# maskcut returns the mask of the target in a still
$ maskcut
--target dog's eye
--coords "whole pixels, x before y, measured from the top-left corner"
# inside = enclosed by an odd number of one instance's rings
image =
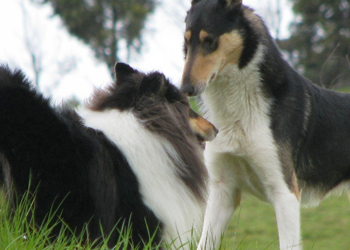
[[[211,36],[208,36],[204,38],[202,42],[202,45],[206,52],[209,53],[214,52],[218,45],[218,41],[215,38]]]
[[[205,37],[205,38],[203,42],[204,42],[204,45],[209,46],[209,47],[214,45],[214,39],[212,37],[209,36]]]

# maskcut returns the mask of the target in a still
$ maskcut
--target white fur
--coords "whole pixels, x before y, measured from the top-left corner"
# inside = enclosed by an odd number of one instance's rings
[[[144,128],[136,119],[131,112],[120,112],[117,110],[111,110],[100,112],[96,112],[86,109],[82,109],[78,112],[85,120],[85,125],[104,132],[107,137],[116,144],[126,157],[140,184],[140,190],[144,202],[164,224],[165,233],[164,237],[170,244],[176,237],[177,239],[172,247],[177,248],[183,243],[187,242],[192,236],[192,229],[199,232],[202,225],[204,206],[203,202],[196,200],[188,189],[184,184],[176,175],[176,168],[168,155],[169,154],[174,158],[179,158],[176,152],[168,141]]]
[[[210,178],[209,197],[204,222],[202,234],[198,249],[211,249],[218,246],[221,237],[234,210],[239,204],[242,191],[247,191],[260,198],[271,202],[274,206],[277,220],[280,242],[280,249],[296,250],[300,248],[300,229],[299,202],[295,195],[289,190],[282,173],[282,167],[278,156],[277,147],[272,135],[269,115],[271,102],[262,93],[258,64],[263,59],[264,48],[261,44],[251,63],[242,70],[233,64],[226,66],[215,81],[208,86],[202,96],[205,112],[208,119],[218,128],[219,133],[215,139],[207,144],[205,156]]]

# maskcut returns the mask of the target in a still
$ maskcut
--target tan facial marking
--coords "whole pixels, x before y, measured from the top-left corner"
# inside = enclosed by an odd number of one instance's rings
[[[219,53],[215,52],[209,55],[203,55],[202,53],[198,53],[194,60],[194,62],[191,71],[192,79],[196,82],[200,81],[205,82],[215,67],[219,60]]]
[[[201,30],[199,34],[199,38],[202,43],[204,40],[208,35],[208,33],[206,31],[202,30]]]
[[[186,31],[184,36],[187,41],[190,41],[192,34],[192,32],[190,31]]]
[[[195,56],[195,57],[191,71],[192,78],[198,81],[208,82],[211,80],[207,78],[212,77],[212,72],[216,70],[218,74],[227,64],[239,64],[239,60],[241,56],[243,49],[243,39],[237,31],[232,32],[223,34],[219,38],[219,44],[217,50],[209,54],[204,54],[204,52],[201,48]],[[208,33],[202,30],[199,35],[201,40],[208,36]]]

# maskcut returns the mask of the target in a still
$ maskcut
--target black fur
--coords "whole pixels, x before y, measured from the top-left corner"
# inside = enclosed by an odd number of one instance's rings
[[[211,120],[223,133],[219,134],[219,140],[210,144],[208,154],[209,161],[208,170],[213,174],[212,179],[222,181],[219,186],[215,183],[209,187],[213,191],[209,195],[202,236],[199,244],[201,249],[210,249],[213,234],[214,245],[218,246],[219,238],[230,218],[228,209],[233,209],[239,205],[242,191],[249,191],[259,197],[272,203],[275,207],[280,241],[280,249],[300,249],[300,204],[317,205],[322,199],[333,191],[349,192],[350,168],[350,95],[320,88],[298,74],[284,59],[263,21],[253,10],[234,1],[227,5],[224,0],[202,0],[193,4],[186,18],[185,53],[187,53],[181,89],[189,95],[202,95],[202,108],[206,111],[207,119]],[[198,41],[206,36],[211,36],[223,43],[218,45],[218,50],[209,51],[214,57],[204,60],[203,41]],[[224,44],[226,36],[237,41],[237,46],[228,51],[231,44]],[[233,178],[226,178],[225,173],[239,174]],[[230,187],[230,196],[217,195],[226,192]],[[208,76],[197,68],[208,69]],[[232,171],[225,170],[232,161]],[[231,55],[236,56],[232,61],[227,60]],[[221,215],[221,223],[214,220]],[[215,222],[215,230],[208,227]],[[201,30],[208,32],[200,37]],[[241,169],[253,170],[246,172]],[[232,208],[226,205],[231,204]]]
[[[295,171],[301,188],[308,186],[318,189],[322,192],[326,193],[343,182],[350,180],[350,95],[339,93],[321,88],[312,83],[300,75],[286,62],[263,21],[249,7],[238,4],[230,6],[225,5],[223,0],[214,1],[208,0],[202,0],[192,5],[186,18],[186,29],[193,32],[191,44],[194,51],[199,46],[198,35],[202,29],[217,37],[234,30],[238,31],[244,42],[243,50],[239,62],[239,68],[242,69],[248,65],[256,53],[259,44],[264,45],[264,52],[263,59],[257,69],[261,75],[263,95],[273,101],[270,109],[271,127],[276,143],[280,145],[280,154],[282,159],[286,149],[281,145],[288,145],[292,150],[291,154],[294,170],[287,167],[288,163],[284,163],[285,178],[290,184],[291,174]],[[185,54],[187,50],[185,45]]]
[[[198,145],[196,137],[190,128],[188,121],[190,112],[188,99],[178,89],[171,85],[164,75],[158,72],[154,72],[146,75],[119,62],[116,66],[117,79],[118,85],[113,85],[106,91],[99,91],[95,93],[95,97],[90,101],[90,108],[96,110],[102,110],[110,108],[116,108],[122,110],[133,108],[133,112],[148,129],[153,132],[162,136],[168,140],[181,157],[181,165],[173,158],[174,162],[178,167],[178,175],[191,190],[196,197],[204,201],[203,193],[201,190],[205,189],[207,176],[207,172],[202,170],[205,168],[200,158],[196,153]],[[129,74],[125,75],[123,72],[125,68]],[[190,174],[183,175],[183,171]],[[123,82],[129,83],[123,86]]]
[[[254,29],[251,23],[244,17],[244,9],[248,10],[248,8],[244,7],[240,4],[236,4],[234,0],[230,6],[226,6],[226,1],[220,1],[202,0],[191,6],[191,8],[188,12],[186,19],[186,30],[190,30],[193,31],[191,44],[192,48],[198,48],[199,41],[198,36],[199,32],[203,29],[204,30],[213,36],[214,44],[217,45],[209,49],[208,54],[216,50],[218,46],[217,39],[223,34],[231,31],[237,29],[240,31],[244,41],[243,51],[239,63],[239,68],[244,68],[252,58],[256,52],[259,41],[259,36]],[[187,48],[185,43],[184,48],[185,56],[187,53]]]
[[[260,33],[258,38],[254,38],[266,47],[263,61],[260,65],[260,71],[266,96],[274,101],[271,110],[271,126],[276,142],[280,144],[289,144],[292,149],[292,159],[300,187],[308,186],[320,189],[320,191],[326,193],[345,181],[350,180],[350,155],[348,149],[350,145],[350,95],[324,89],[319,87],[303,77],[294,70],[284,59],[273,39],[265,26],[262,22],[264,30],[255,29],[255,33]],[[291,178],[289,174],[285,173],[287,179]],[[280,154],[284,154],[282,147]]]
[[[20,199],[28,189],[30,177],[31,179],[30,192],[34,193],[37,187],[35,217],[37,224],[42,222],[50,209],[60,207],[56,219],[60,218],[78,234],[83,230],[85,224],[88,223],[89,238],[93,240],[101,237],[101,227],[105,235],[112,235],[109,241],[109,247],[114,246],[119,236],[121,226],[130,222],[133,228],[132,237],[133,245],[144,244],[155,234],[154,244],[160,243],[162,225],[151,210],[143,203],[139,190],[138,181],[123,153],[101,132],[84,126],[78,114],[69,107],[52,107],[49,100],[36,92],[21,71],[11,71],[7,66],[0,66],[0,155],[8,188],[13,185],[16,196]],[[106,109],[133,110],[141,122],[155,115],[164,115],[159,121],[149,121],[146,127],[170,140],[174,145],[181,141],[179,150],[182,157],[188,157],[180,168],[188,168],[191,176],[182,175],[183,180],[197,196],[203,198],[199,190],[205,183],[204,166],[195,152],[199,146],[188,124],[189,106],[185,97],[159,73],[143,74],[124,64],[116,64],[117,84],[111,85],[107,91],[97,91],[90,103],[90,107],[101,112]],[[117,230],[112,230],[117,222]],[[60,229],[56,228],[54,234]]]

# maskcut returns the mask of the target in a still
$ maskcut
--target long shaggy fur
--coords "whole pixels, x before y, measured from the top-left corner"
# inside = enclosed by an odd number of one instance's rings
[[[7,66],[0,66],[0,156],[7,186],[15,208],[16,198],[21,198],[29,188],[29,192],[35,195],[35,220],[39,226],[51,210],[59,209],[55,218],[64,221],[78,236],[87,224],[90,240],[110,235],[108,244],[112,247],[116,244],[123,225],[132,227],[131,244],[141,246],[154,236],[153,244],[158,245],[164,237],[169,241],[181,235],[187,234],[194,226],[196,230],[200,228],[206,194],[206,171],[202,162],[201,149],[196,136],[189,124],[190,109],[186,98],[161,74],[157,72],[146,74],[139,72],[124,64],[118,63],[116,67],[117,82],[104,89],[96,90],[86,107],[80,108],[78,112],[66,106],[55,107],[50,104],[50,100],[44,97],[34,89],[20,70],[11,71]],[[174,196],[181,205],[178,221],[170,220],[173,211],[169,204],[173,203]],[[173,181],[173,187],[169,189],[164,188],[169,181],[158,173],[165,169]],[[159,189],[165,194],[158,199]],[[151,154],[143,154],[143,150],[150,150]],[[58,233],[58,226],[53,233]],[[183,231],[176,231],[177,226]],[[153,200],[161,204],[157,206]],[[181,240],[189,240],[187,236]],[[152,183],[147,186],[142,183]]]

